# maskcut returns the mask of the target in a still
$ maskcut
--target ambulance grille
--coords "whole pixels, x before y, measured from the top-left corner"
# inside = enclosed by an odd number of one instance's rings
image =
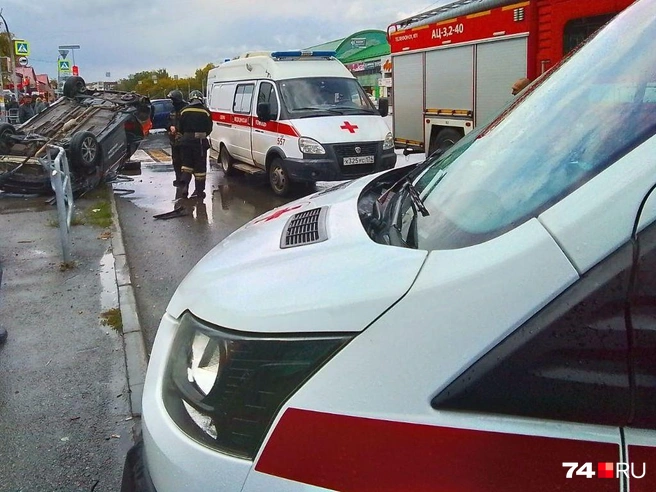
[[[357,177],[372,173],[375,167],[375,163],[379,161],[379,143],[358,143],[334,145],[333,149],[340,167],[341,174],[345,177]],[[362,156],[374,156],[374,162],[366,164],[348,165],[344,165],[344,158],[351,157],[359,157]],[[382,142],[380,145],[382,150]]]
[[[327,207],[322,207],[297,213],[290,218],[284,228],[280,246],[282,249],[317,243],[327,240],[326,223]]]
[[[347,144],[335,145],[334,148],[335,154],[340,158],[349,157],[353,157],[361,155],[376,155],[377,153],[378,143],[359,143],[357,144]]]

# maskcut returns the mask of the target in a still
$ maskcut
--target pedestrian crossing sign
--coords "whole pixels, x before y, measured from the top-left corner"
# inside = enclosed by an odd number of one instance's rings
[[[58,60],[58,67],[60,72],[63,73],[70,73],[71,71],[71,64],[69,60]]]
[[[15,54],[19,56],[29,56],[30,54],[29,42],[22,40],[14,40],[14,44]]]

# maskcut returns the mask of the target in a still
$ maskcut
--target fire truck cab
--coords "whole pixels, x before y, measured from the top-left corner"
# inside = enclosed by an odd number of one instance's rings
[[[590,2],[575,0],[534,0],[519,2],[515,0],[459,0],[453,3],[396,22],[388,27],[393,64],[394,132],[396,148],[406,148],[429,155],[438,150],[445,150],[475,127],[487,122],[514,97],[511,93],[512,84],[523,76],[533,80],[552,67],[590,35],[630,4],[632,0],[597,0]]]

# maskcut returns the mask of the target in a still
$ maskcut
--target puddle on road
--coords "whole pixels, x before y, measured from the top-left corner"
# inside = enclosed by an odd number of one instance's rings
[[[101,286],[102,287],[100,300],[101,308],[101,325],[108,327],[117,332],[122,333],[123,327],[119,302],[118,289],[115,268],[115,260],[111,248],[106,251],[100,261],[99,267]]]
[[[99,267],[101,286],[102,290],[100,299],[101,303],[101,312],[105,312],[113,308],[118,308],[118,293],[116,281],[115,266],[115,259],[110,248],[103,256],[100,261]]]
[[[142,167],[151,171],[160,173],[161,172],[173,172],[173,168],[172,164],[156,163],[152,163],[148,162],[146,163],[142,163]]]
[[[214,228],[227,224],[232,228],[237,224],[242,224],[263,213],[297,198],[311,194],[312,190],[303,188],[286,199],[278,197],[270,190],[266,177],[241,174],[226,178],[214,162],[216,156],[212,154],[207,169],[206,197],[203,201],[186,200],[182,203],[189,215],[172,219],[175,223],[188,225],[192,222]],[[169,143],[166,134],[150,136],[140,147],[141,173],[130,182],[114,184],[115,194],[137,206],[150,216],[173,211],[175,206],[175,188],[173,187],[174,173],[167,147]],[[192,180],[189,191],[193,193],[194,185]],[[152,160],[158,156],[162,161]]]

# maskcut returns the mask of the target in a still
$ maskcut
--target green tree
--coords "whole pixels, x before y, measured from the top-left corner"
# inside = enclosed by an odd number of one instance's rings
[[[12,34],[10,35],[6,32],[2,32],[0,35],[0,70],[2,73],[2,79],[3,87],[8,87],[11,78],[9,72],[11,68],[11,64],[9,60],[13,53],[13,46],[11,40]]]
[[[198,84],[199,82],[202,88],[204,88],[207,79],[208,73],[210,70],[216,67],[214,64],[210,63],[204,67],[196,70],[194,78]]]
[[[121,79],[118,83],[118,90],[129,91],[133,91],[148,96],[153,99],[165,98],[170,91],[176,89],[181,90],[187,99],[190,92],[194,90],[199,90],[205,93],[205,86],[208,72],[216,66],[210,63],[204,67],[196,70],[193,77],[183,78],[171,78],[166,69],[161,69],[153,71],[145,71],[130,75],[125,79]]]

